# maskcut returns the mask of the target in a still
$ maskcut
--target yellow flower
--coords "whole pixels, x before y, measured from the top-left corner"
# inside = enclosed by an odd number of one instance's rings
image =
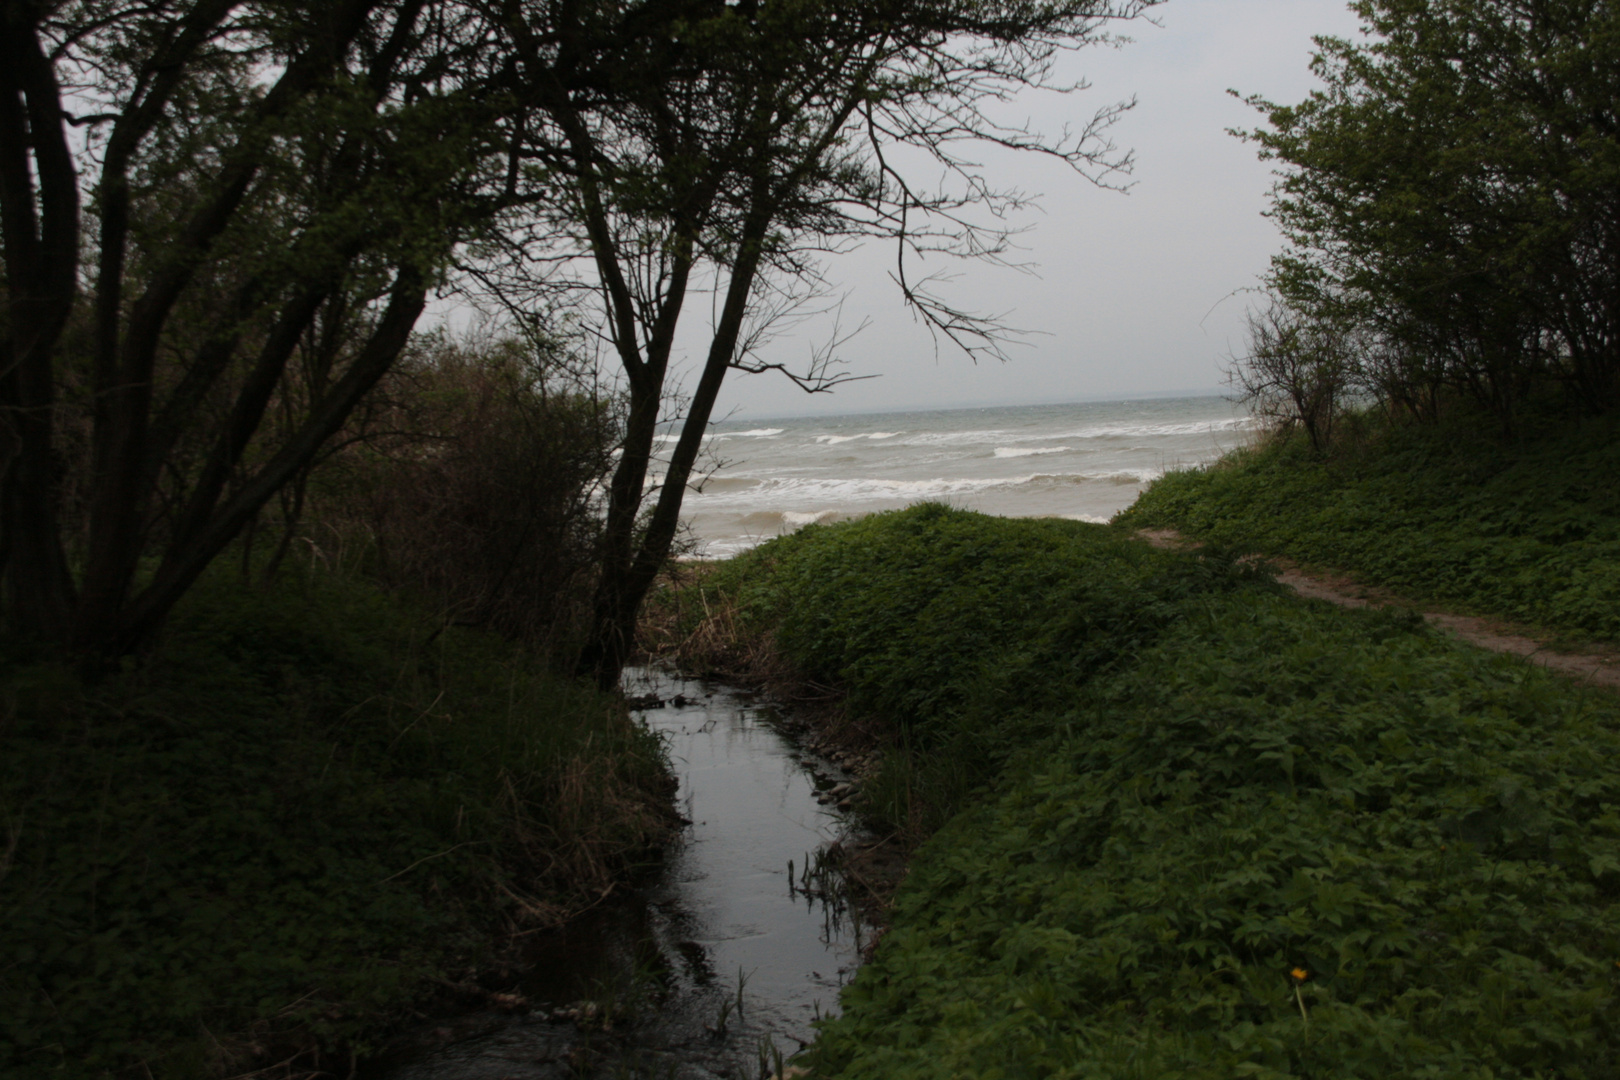
[[[1308,978],[1309,972],[1305,969],[1297,967],[1290,971],[1290,975],[1293,980],[1297,982],[1303,982]]]

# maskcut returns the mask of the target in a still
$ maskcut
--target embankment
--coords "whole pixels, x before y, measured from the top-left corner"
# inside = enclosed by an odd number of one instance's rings
[[[1447,605],[1465,613],[1500,617],[1577,640],[1620,643],[1620,416],[1575,421],[1557,415],[1531,421],[1509,442],[1465,416],[1442,427],[1389,426],[1367,417],[1350,417],[1345,434],[1327,454],[1313,452],[1304,438],[1275,439],[1233,454],[1208,467],[1170,473],[1155,483],[1116,522],[1139,528],[1174,528],[1187,536],[1234,550],[1286,557],[1313,569],[1338,571],[1420,603]]]
[[[0,659],[0,1075],[10,1077],[207,1077],[270,1067],[265,1076],[341,1075],[415,1008],[447,996],[475,996],[515,932],[553,923],[596,899],[670,832],[669,780],[658,741],[631,723],[622,703],[558,678],[498,639],[455,628],[367,586],[326,575],[284,574],[273,589],[243,587],[239,575],[219,570],[190,597],[149,662],[93,687],[81,684],[64,666],[22,653]]]
[[[893,905],[891,929],[804,1061],[821,1077],[1592,1077],[1612,1075],[1620,1005],[1620,702],[1523,663],[1463,647],[1399,611],[1341,611],[1291,596],[1262,573],[1218,554],[1157,551],[1120,529],[1056,521],[1005,520],[928,506],[781,538],[723,567],[707,586],[735,602],[737,636],[765,641],[805,679],[843,688],[849,720],[888,732],[886,760],[862,793],[866,813],[887,827],[928,834]]]

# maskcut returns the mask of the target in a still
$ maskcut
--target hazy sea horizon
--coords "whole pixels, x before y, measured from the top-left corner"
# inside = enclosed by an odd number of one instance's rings
[[[687,493],[682,516],[704,557],[724,558],[809,523],[844,520],[929,500],[998,515],[1106,521],[1132,503],[1146,485],[1169,469],[1205,464],[1248,440],[1253,424],[1241,407],[1218,395],[1107,401],[723,421],[711,426],[700,463],[704,476]]]

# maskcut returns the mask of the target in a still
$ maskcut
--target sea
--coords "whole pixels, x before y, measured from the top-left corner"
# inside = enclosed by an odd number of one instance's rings
[[[1009,517],[1056,517],[1104,523],[1133,502],[1146,485],[1169,470],[1206,464],[1251,439],[1253,423],[1239,406],[1220,396],[1187,397],[718,422],[712,426],[683,508],[686,535],[697,557],[725,558],[813,522],[834,522],[928,501]]]

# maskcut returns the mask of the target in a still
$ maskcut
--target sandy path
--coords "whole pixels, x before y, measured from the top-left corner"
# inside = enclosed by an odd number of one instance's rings
[[[1620,649],[1598,644],[1577,649],[1555,648],[1543,637],[1523,627],[1502,620],[1457,614],[1438,610],[1422,610],[1426,622],[1476,646],[1496,652],[1518,655],[1540,665],[1610,689],[1620,690]],[[1286,559],[1274,558],[1268,561],[1279,567],[1278,580],[1302,596],[1353,608],[1391,605],[1416,609],[1420,608],[1385,589],[1359,584],[1347,576],[1331,574],[1308,574]],[[1158,548],[1194,548],[1199,545],[1173,530],[1141,530],[1138,535]]]

